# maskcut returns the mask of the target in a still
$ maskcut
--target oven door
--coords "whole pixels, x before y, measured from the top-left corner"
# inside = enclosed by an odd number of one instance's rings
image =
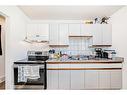
[[[43,63],[45,64],[38,64],[39,67],[40,67],[39,70],[40,78],[36,79],[27,79],[27,82],[18,82],[18,66],[21,65],[21,66],[26,65],[24,66],[28,65],[32,66],[36,66],[37,64],[20,64],[22,63],[18,64],[14,64],[14,85],[44,85],[46,89],[47,83],[47,77],[46,66],[46,62]]]
[[[45,78],[43,77],[45,77],[45,73],[44,69],[40,68],[42,69],[39,69],[40,78],[36,79],[27,79],[27,82],[18,82],[18,67],[14,67],[14,84],[17,85],[44,85]]]

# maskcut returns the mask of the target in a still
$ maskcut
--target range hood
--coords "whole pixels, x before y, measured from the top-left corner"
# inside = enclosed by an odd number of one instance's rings
[[[45,35],[44,36],[36,35],[35,36],[29,37],[26,36],[24,40],[25,42],[32,43],[48,43],[49,41],[49,37]]]

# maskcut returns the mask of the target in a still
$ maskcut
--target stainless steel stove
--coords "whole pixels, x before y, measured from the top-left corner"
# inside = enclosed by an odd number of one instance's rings
[[[35,89],[34,88],[36,89],[36,87],[39,89],[38,87],[42,87],[40,88],[44,87],[42,88],[47,89],[47,71],[46,60],[48,60],[49,56],[48,57],[48,52],[36,51],[28,51],[27,54],[27,58],[25,59],[14,62],[14,81],[15,89],[18,89],[22,87],[22,89],[26,89],[24,88],[29,89],[27,88],[31,89]],[[39,78],[35,80],[29,79],[28,78],[26,82],[18,82],[18,76],[19,66],[39,66],[39,72],[40,78]]]

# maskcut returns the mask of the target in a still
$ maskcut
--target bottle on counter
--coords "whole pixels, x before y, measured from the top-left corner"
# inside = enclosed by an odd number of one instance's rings
[[[112,54],[110,52],[108,55],[109,60],[110,59],[112,59]]]
[[[113,60],[116,56],[116,52],[114,51],[110,54],[112,54],[112,58]]]

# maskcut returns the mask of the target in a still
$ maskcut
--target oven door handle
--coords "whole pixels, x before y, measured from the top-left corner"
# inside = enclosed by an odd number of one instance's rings
[[[14,64],[13,67],[14,68],[18,68],[18,66],[39,66],[40,70],[41,69],[43,68],[44,70],[44,65],[30,65],[32,64],[28,65],[18,65]]]

